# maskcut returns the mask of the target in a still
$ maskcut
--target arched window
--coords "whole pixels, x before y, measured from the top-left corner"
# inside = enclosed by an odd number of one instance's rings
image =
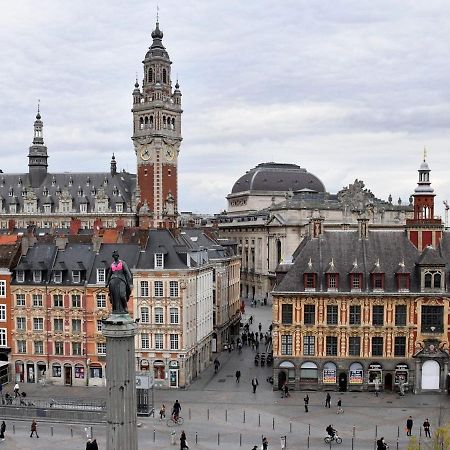
[[[141,131],[144,127],[144,122],[142,117],[141,116],[139,123],[140,121],[140,125],[139,127]]]
[[[166,69],[163,69],[163,83],[167,83],[167,73]]]
[[[281,241],[279,240],[277,240],[276,245],[277,263],[278,264],[280,264],[282,256],[281,249]]]
[[[151,128],[153,128],[153,116],[150,116],[150,121],[149,119],[150,127]]]
[[[166,128],[166,116],[163,116],[163,128]]]
[[[172,118],[172,130],[175,130],[175,118]]]
[[[441,274],[439,273],[435,273],[434,276],[434,288],[440,288],[441,286]]]
[[[425,275],[424,284],[425,288],[431,288],[432,286],[432,275],[430,273],[426,273]]]
[[[148,80],[149,82],[153,82],[153,70],[151,67],[148,72]]]
[[[148,127],[148,117],[146,116],[144,120],[144,126],[145,124],[144,128],[147,129]]]

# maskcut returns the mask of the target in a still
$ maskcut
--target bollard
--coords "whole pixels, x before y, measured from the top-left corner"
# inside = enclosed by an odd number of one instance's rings
[[[154,427],[153,432],[153,442],[155,442],[156,438],[156,430]]]
[[[289,425],[289,430],[291,434],[292,432],[292,422],[290,422]]]
[[[92,440],[93,436],[93,428],[94,427],[90,426],[90,437]]]
[[[247,422],[246,421],[246,418],[245,409],[243,412],[243,423]]]
[[[242,435],[240,432],[239,439],[239,444],[241,448],[242,445]]]
[[[419,440],[421,438],[422,434],[422,427],[420,427],[419,430]]]
[[[273,430],[275,430],[275,420],[274,417],[272,422],[274,423],[272,423],[273,427]]]
[[[352,437],[351,444],[351,450],[354,450],[354,437]]]
[[[352,436],[354,439],[355,435],[355,426],[353,426],[352,429]]]
[[[396,450],[399,450],[399,438],[397,438],[396,445]]]
[[[218,433],[217,438],[217,445],[220,446],[220,433]]]
[[[53,438],[54,432],[53,426],[52,425],[50,428],[51,435]]]
[[[225,411],[225,420],[227,423],[227,408]]]
[[[260,427],[261,422],[261,418],[259,413],[258,415],[258,427]]]
[[[307,440],[307,447],[309,450],[310,446],[310,438],[308,435]]]
[[[198,434],[199,433],[195,432],[195,443],[198,444]]]
[[[332,447],[332,442],[330,439],[329,446],[330,450]]]
[[[191,420],[191,410],[189,407],[189,412],[188,417],[189,415],[189,420]]]
[[[15,423],[13,423],[13,434],[15,434]]]
[[[311,427],[309,423],[308,428],[308,436],[310,436]]]
[[[397,432],[398,430],[397,435],[398,439],[400,436],[400,428],[398,425],[398,429]]]
[[[210,412],[208,407],[207,412],[207,420],[209,421],[210,416]]]
[[[71,436],[73,439],[73,428],[70,429]]]

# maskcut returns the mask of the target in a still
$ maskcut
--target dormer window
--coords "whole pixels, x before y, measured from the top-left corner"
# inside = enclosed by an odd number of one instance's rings
[[[107,186],[108,184],[108,180],[105,176],[103,183],[104,186]]]
[[[336,291],[338,290],[339,282],[339,274],[337,273],[327,273],[326,276],[327,290],[330,291]]]
[[[55,177],[53,177],[51,183],[52,186],[55,186],[56,185],[56,181]]]
[[[78,270],[73,270],[72,273],[72,282],[75,283],[80,283],[81,277],[81,272]]]
[[[78,188],[77,194],[78,196],[82,196],[83,195],[83,191],[80,185]]]
[[[73,181],[72,177],[70,177],[68,183],[69,186],[72,186],[73,185]]]
[[[116,206],[116,212],[119,213],[123,213],[123,203],[117,203]]]
[[[350,285],[351,291],[355,291],[357,292],[361,291],[362,287],[362,274],[360,273],[351,273],[350,276]]]
[[[316,289],[316,285],[317,275],[316,273],[304,273],[304,283],[305,291],[312,291]]]
[[[371,274],[372,280],[372,289],[375,291],[380,291],[384,290],[384,274],[382,273],[373,273]]]
[[[46,196],[50,195],[49,194],[49,192],[47,187],[44,187],[43,191],[43,195]]]
[[[18,270],[16,273],[16,281],[19,283],[23,283],[25,279],[25,272],[22,270]]]
[[[53,277],[53,281],[56,283],[62,283],[62,271],[58,270],[59,271],[54,271]]]
[[[158,268],[164,268],[164,254],[162,253],[156,253],[154,259],[154,265],[155,269]]]
[[[398,274],[397,275],[397,287],[399,291],[401,291],[406,292],[410,290],[410,274],[408,273],[400,273]]]
[[[422,290],[429,291],[438,291],[444,288],[443,283],[444,279],[442,275],[442,270],[427,270],[422,271]]]
[[[36,283],[40,283],[42,280],[42,271],[40,270],[33,270],[33,281]]]
[[[106,279],[105,274],[106,276],[106,272],[105,268],[98,268],[97,271],[97,284],[104,284]]]
[[[9,195],[11,198],[14,194],[13,188],[11,187],[10,187],[9,191]]]

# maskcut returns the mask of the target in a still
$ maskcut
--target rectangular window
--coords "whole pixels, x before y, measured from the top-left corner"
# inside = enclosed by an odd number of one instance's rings
[[[351,289],[354,290],[359,290],[361,289],[361,285],[360,274],[352,274],[351,277]]]
[[[379,273],[375,273],[377,274],[372,274],[373,280],[373,289],[376,290],[382,290],[384,286],[383,285],[383,274]]]
[[[421,308],[421,331],[431,333],[437,332],[441,333],[444,329],[443,325],[444,311],[444,306],[433,306],[423,305]]]
[[[106,355],[106,343],[97,343],[97,354],[100,355]]]
[[[338,323],[338,305],[336,305],[330,304],[332,305],[327,305],[327,325],[337,325]]]
[[[163,297],[163,282],[161,281],[155,281],[154,284],[154,296],[157,297]]]
[[[384,306],[382,305],[373,305],[372,310],[372,324],[375,326],[382,326],[384,323]]]
[[[141,333],[141,348],[144,349],[149,349],[150,347],[149,336],[147,333],[143,333],[142,335]]]
[[[282,335],[281,338],[281,354],[284,355],[292,355],[293,345],[293,339],[292,335]]]
[[[396,305],[395,308],[395,325],[398,326],[406,326],[407,316],[407,306],[405,305]]]
[[[96,296],[96,300],[97,308],[106,308],[106,294],[100,293],[99,292]]]
[[[81,331],[81,320],[79,319],[72,319],[72,332],[75,333],[80,333]]]
[[[0,322],[5,322],[7,318],[6,315],[6,305],[2,304],[0,304]]]
[[[158,350],[162,350],[163,348],[163,334],[159,333],[155,334],[155,349]]]
[[[398,289],[401,291],[409,291],[410,285],[410,275],[408,274],[398,274]]]
[[[0,280],[0,297],[4,298],[5,296],[6,298],[6,281],[4,280]]]
[[[101,320],[97,320],[97,332],[101,333],[103,329],[103,321]]]
[[[80,355],[82,354],[81,347],[81,343],[79,342],[72,342],[72,355]]]
[[[27,351],[26,340],[17,340],[17,353],[26,353]]]
[[[147,307],[141,307],[141,322],[144,323],[149,323],[149,308]]]
[[[54,283],[62,283],[62,271],[54,271],[53,274],[53,279]]]
[[[16,320],[16,330],[19,331],[25,331],[26,329],[26,318],[24,317],[17,317]]]
[[[33,294],[32,297],[33,303],[33,307],[42,307],[43,305],[43,299],[42,294]]]
[[[64,342],[60,341],[56,341],[55,343],[54,341],[54,354],[57,355],[64,355]]]
[[[404,336],[397,336],[395,337],[394,346],[394,356],[397,357],[402,357],[406,356],[406,337]]]
[[[358,336],[352,336],[350,337],[349,338],[349,356],[360,356],[361,346],[361,338]]]
[[[292,324],[293,322],[293,305],[291,304],[282,304],[281,307],[282,324]]]
[[[304,324],[307,325],[314,325],[315,323],[315,305],[314,305],[306,304],[308,305],[304,305]]]
[[[75,366],[75,378],[82,379],[84,379],[84,367],[80,365],[76,365],[78,366]]]
[[[349,324],[352,325],[360,325],[361,323],[361,306],[359,305],[350,305],[349,316]]]
[[[372,356],[383,356],[383,337],[372,337]]]
[[[34,344],[34,350],[35,354],[43,354],[44,352],[44,350],[43,341],[35,341]]]
[[[43,318],[33,318],[33,330],[36,331],[43,331],[44,327],[43,326],[44,322]]]
[[[149,282],[147,281],[141,281],[140,284],[140,295],[143,297],[148,297],[149,295]]]
[[[170,297],[177,297],[179,296],[179,292],[178,281],[170,281],[169,283]]]
[[[326,336],[326,355],[329,356],[337,356],[337,348],[338,338],[335,336]]]
[[[331,274],[328,274],[328,289],[332,290],[337,289],[337,278],[338,274],[333,273],[329,273]]]
[[[72,294],[71,297],[72,308],[81,308],[81,295],[79,294]]]
[[[36,283],[40,283],[42,280],[42,271],[40,270],[33,270],[33,281]]]
[[[170,323],[173,324],[178,324],[179,322],[179,312],[178,308],[174,307],[175,308],[170,308]]]
[[[16,306],[18,307],[25,306],[25,294],[16,294]]]
[[[123,203],[116,203],[116,212],[118,213],[122,213],[123,211]]]
[[[303,343],[303,352],[304,356],[314,356],[315,354],[315,336],[304,336]]]
[[[64,328],[63,322],[64,324],[64,322],[62,318],[55,318],[53,322],[54,328],[54,332],[63,332]]]
[[[43,206],[43,210],[45,214],[47,214],[51,213],[51,205],[49,204],[44,204]]]
[[[105,275],[106,273],[105,268],[97,268],[97,284],[105,284],[105,279],[106,281]]]
[[[164,319],[163,308],[161,307],[156,307],[155,309],[154,307],[155,315],[155,323],[158,324],[162,324],[164,323]]]
[[[18,283],[23,283],[25,279],[25,272],[22,270],[18,270],[16,273],[16,279]]]
[[[161,253],[156,253],[155,256],[155,261],[154,259],[155,264],[155,268],[163,268],[164,266],[164,255]]]
[[[7,329],[3,328],[0,328],[0,347],[6,347],[7,345]]]
[[[308,289],[315,289],[315,274],[313,273],[306,273],[305,276],[305,288]]]
[[[52,376],[55,377],[60,378],[62,374],[61,366],[58,364],[53,364],[52,367]]]
[[[72,282],[75,283],[80,283],[81,279],[81,274],[80,270],[73,270],[72,273]]]
[[[61,294],[54,294],[53,297],[53,306],[56,308],[63,308],[63,295]]]
[[[88,207],[87,203],[81,203],[80,206],[80,213],[87,213],[87,205]]]
[[[170,350],[178,350],[179,348],[179,338],[178,334],[170,334]]]

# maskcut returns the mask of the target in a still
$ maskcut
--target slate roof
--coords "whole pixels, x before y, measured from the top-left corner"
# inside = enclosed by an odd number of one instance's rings
[[[339,292],[350,292],[350,272],[363,274],[363,286],[362,291],[368,292],[372,289],[369,282],[372,271],[379,259],[380,267],[385,274],[385,292],[397,292],[396,273],[411,273],[411,280],[410,291],[420,291],[420,279],[417,265],[421,254],[413,244],[408,240],[406,232],[402,230],[394,231],[379,231],[369,231],[368,239],[359,239],[358,231],[325,231],[320,238],[306,238],[300,245],[294,255],[294,263],[275,290],[277,292],[301,292],[305,290],[303,279],[303,274],[310,271],[308,265],[310,258],[317,271],[318,276],[317,291],[326,291],[326,273],[329,268],[332,258],[335,266],[335,272],[339,274]],[[450,234],[444,232],[445,236],[442,243],[446,252],[445,260],[448,266],[450,261],[450,243]],[[442,248],[437,251],[442,255]]]
[[[95,255],[92,251],[92,244],[67,244],[64,250],[58,250],[53,270],[62,270],[62,285],[68,285],[73,284],[80,285],[85,281],[91,270],[92,263]],[[81,283],[73,283],[72,278],[72,271],[76,271],[80,271]]]
[[[50,276],[57,251],[56,245],[47,243],[38,243],[29,248],[26,254],[20,258],[19,262],[15,269],[25,271],[25,279],[24,284],[30,283],[35,284],[46,284]],[[42,283],[34,283],[32,273],[33,270],[38,270],[42,271]],[[16,283],[15,279],[11,282],[14,284]]]

